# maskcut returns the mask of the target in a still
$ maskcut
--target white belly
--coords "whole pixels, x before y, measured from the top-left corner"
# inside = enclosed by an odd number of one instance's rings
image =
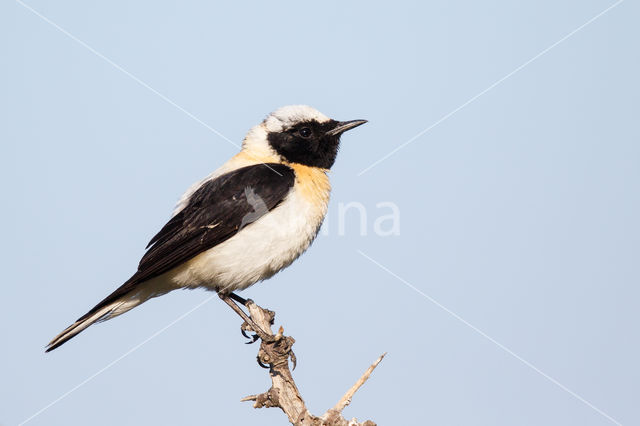
[[[233,237],[186,262],[180,266],[166,273],[164,278],[169,280],[175,288],[185,288],[206,287],[212,290],[227,292],[244,289],[257,282],[268,278],[289,265],[307,249],[316,236],[327,210],[327,203],[312,203],[295,188],[291,192],[280,205],[256,221],[243,228]]]

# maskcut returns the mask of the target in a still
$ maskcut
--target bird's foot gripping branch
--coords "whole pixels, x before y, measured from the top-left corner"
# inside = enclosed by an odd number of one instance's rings
[[[254,401],[254,408],[273,407],[279,407],[287,416],[290,423],[296,426],[376,426],[374,422],[369,420],[359,423],[356,419],[346,420],[342,414],[343,409],[350,403],[352,398],[357,391],[366,381],[385,355],[381,355],[335,405],[320,416],[315,416],[308,411],[301,395],[294,381],[289,365],[290,359],[295,370],[296,358],[292,350],[295,339],[284,335],[282,326],[275,335],[270,327],[274,324],[275,313],[256,305],[252,300],[247,300],[244,304],[249,312],[248,316],[238,305],[235,310],[243,319],[242,331],[256,333],[251,339],[255,341],[260,340],[261,342],[257,357],[258,363],[268,369],[272,384],[271,388],[266,392],[245,397],[240,401]]]

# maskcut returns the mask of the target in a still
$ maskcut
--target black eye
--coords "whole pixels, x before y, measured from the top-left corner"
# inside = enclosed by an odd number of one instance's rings
[[[312,132],[310,128],[305,127],[300,129],[297,131],[298,135],[304,138],[307,138],[311,136],[312,134]]]

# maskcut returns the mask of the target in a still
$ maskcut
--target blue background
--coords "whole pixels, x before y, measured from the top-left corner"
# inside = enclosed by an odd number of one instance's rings
[[[294,376],[311,411],[319,414],[330,408],[379,354],[389,354],[345,411],[346,417],[370,418],[382,425],[577,425],[640,424],[639,320],[640,188],[638,106],[640,99],[639,3],[624,1],[362,175],[364,169],[462,105],[612,5],[614,1],[446,1],[377,3],[371,2],[96,2],[31,0],[27,5],[236,143],[271,110],[286,104],[308,103],[335,119],[367,118],[370,123],[346,134],[332,176],[333,190],[328,231],[290,268],[242,294],[277,312],[276,324],[295,337],[299,362]],[[150,302],[110,322],[95,326],[52,354],[42,350],[52,337],[123,282],[134,270],[148,240],[166,222],[177,198],[188,186],[222,164],[237,148],[16,1],[0,2],[0,140],[3,241],[0,310],[0,425],[18,425],[210,296],[204,291],[176,292]],[[28,425],[207,425],[286,424],[285,416],[276,409],[255,410],[239,398],[268,389],[268,375],[255,364],[256,346],[245,346],[239,332],[240,319],[215,298],[31,419]],[[400,235],[383,237],[373,232],[373,219],[389,211],[375,206],[389,200],[400,208]],[[337,232],[339,203],[358,202],[367,207],[367,235],[362,236],[356,210],[348,211],[344,236]],[[374,263],[361,252],[450,310],[446,311]],[[585,400],[578,399],[540,371]]]

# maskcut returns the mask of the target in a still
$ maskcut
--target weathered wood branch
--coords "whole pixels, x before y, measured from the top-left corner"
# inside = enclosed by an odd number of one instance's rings
[[[271,327],[274,323],[275,313],[257,305],[252,301],[248,299],[246,306],[249,312],[248,318],[244,312],[239,313],[240,307],[233,308],[245,321],[242,325],[242,332],[249,331],[255,333],[255,340],[260,339],[260,346],[257,357],[258,363],[268,369],[272,384],[271,388],[266,392],[245,397],[240,401],[254,401],[253,408],[275,407],[280,408],[287,416],[290,423],[295,426],[376,426],[374,422],[370,420],[359,423],[356,419],[346,420],[342,414],[343,409],[350,403],[354,395],[370,376],[386,354],[383,354],[372,364],[358,380],[342,397],[335,406],[327,410],[322,416],[315,416],[309,412],[292,376],[289,366],[290,359],[295,370],[296,358],[291,348],[296,341],[292,337],[283,335],[284,331],[280,326],[277,333],[273,334]]]

